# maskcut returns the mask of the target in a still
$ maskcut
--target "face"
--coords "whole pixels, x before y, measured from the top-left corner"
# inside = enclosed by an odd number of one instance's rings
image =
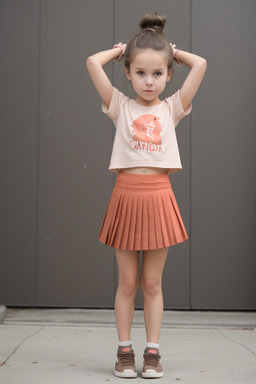
[[[156,105],[160,103],[159,95],[165,90],[166,82],[170,80],[171,76],[171,69],[168,73],[167,60],[163,52],[157,51],[151,49],[147,49],[140,52],[136,55],[134,59],[130,64],[130,70],[125,68],[127,78],[131,81],[134,89],[137,95],[136,102],[143,105],[148,106]]]

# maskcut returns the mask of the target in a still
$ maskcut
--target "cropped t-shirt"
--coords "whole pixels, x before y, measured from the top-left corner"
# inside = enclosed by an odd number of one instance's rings
[[[114,90],[110,105],[108,109],[105,103],[102,104],[102,109],[112,120],[116,128],[115,136],[109,168],[108,169],[113,172],[119,172],[122,168],[141,167],[153,167],[166,168],[168,174],[182,169],[175,129],[178,123],[183,117],[191,112],[192,104],[184,111],[181,101],[179,91],[167,98],[163,100],[160,104],[148,107],[138,104],[135,100],[131,99],[115,88]]]

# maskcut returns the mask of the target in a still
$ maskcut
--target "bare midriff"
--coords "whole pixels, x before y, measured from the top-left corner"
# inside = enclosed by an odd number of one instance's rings
[[[167,169],[166,168],[148,167],[135,167],[131,168],[128,168],[120,169],[120,172],[122,172],[134,174],[154,174],[152,175],[158,174],[162,174],[167,173]]]

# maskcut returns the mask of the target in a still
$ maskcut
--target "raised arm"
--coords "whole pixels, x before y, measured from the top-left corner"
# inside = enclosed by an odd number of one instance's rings
[[[180,90],[180,96],[181,100],[184,110],[187,108],[196,94],[199,87],[206,71],[207,63],[205,59],[201,57],[191,53],[180,50],[176,50],[174,47],[175,58],[183,64],[190,68],[190,71],[183,84]]]
[[[108,108],[109,107],[113,93],[114,88],[104,70],[103,67],[107,64],[113,60],[119,58],[121,51],[120,47],[115,47],[115,48],[99,52],[89,57],[86,62],[87,68],[91,78],[98,92]]]

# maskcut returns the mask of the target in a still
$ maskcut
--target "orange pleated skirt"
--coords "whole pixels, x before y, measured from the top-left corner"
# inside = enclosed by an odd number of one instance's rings
[[[99,234],[99,241],[111,247],[127,250],[146,250],[157,249],[171,246],[184,241],[188,238],[184,224],[167,174],[147,175],[149,174],[133,174],[120,172],[117,177],[106,211]]]

